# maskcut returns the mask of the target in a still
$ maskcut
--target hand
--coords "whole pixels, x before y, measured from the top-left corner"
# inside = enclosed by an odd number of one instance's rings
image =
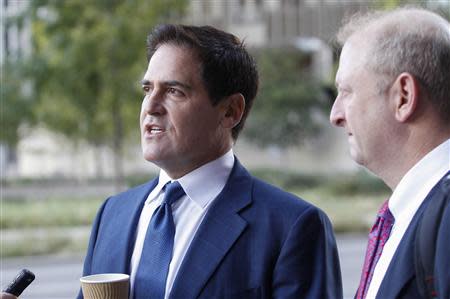
[[[0,299],[17,299],[19,298],[11,294],[2,292],[0,296]]]

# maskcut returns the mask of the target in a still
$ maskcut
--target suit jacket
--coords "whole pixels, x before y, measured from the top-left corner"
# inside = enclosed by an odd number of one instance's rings
[[[416,277],[415,262],[415,243],[416,231],[425,210],[429,203],[435,198],[442,195],[443,192],[448,192],[444,186],[444,180],[449,178],[444,177],[432,189],[423,202],[414,216],[401,241],[395,253],[381,284],[378,292],[376,298],[382,299],[391,298],[421,298],[418,288]],[[435,285],[440,298],[450,298],[450,205],[447,205],[446,209],[443,214],[436,241],[435,270]]]
[[[325,214],[317,208],[295,196],[263,182],[251,176],[236,159],[235,164],[225,187],[211,206],[197,232],[187,252],[174,282],[169,298],[342,298],[342,290],[340,270],[336,245],[331,224]],[[83,275],[112,272],[129,273],[130,261],[133,250],[137,225],[143,205],[149,193],[157,183],[157,179],[145,184],[134,188],[108,199],[100,209],[94,222],[84,266]]]

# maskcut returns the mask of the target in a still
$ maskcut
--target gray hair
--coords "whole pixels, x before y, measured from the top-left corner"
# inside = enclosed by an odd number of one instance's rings
[[[450,124],[450,25],[448,21],[436,14],[421,8],[404,7],[391,11],[378,11],[353,16],[340,30],[337,35],[337,41],[342,45],[353,37],[366,37],[371,49],[368,54],[367,64],[372,70],[381,75],[380,87],[386,90],[395,78],[402,72],[410,73],[418,80],[422,90],[446,123]]]

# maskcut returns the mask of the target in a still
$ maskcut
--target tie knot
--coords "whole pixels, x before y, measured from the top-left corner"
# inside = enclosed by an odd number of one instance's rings
[[[163,202],[168,204],[169,206],[173,203],[185,194],[185,193],[182,187],[178,181],[173,181],[175,182],[170,182],[165,185],[165,193]]]
[[[383,204],[378,212],[378,216],[386,220],[384,221],[394,222],[394,217],[390,210],[389,209],[388,202],[390,201],[386,200]]]

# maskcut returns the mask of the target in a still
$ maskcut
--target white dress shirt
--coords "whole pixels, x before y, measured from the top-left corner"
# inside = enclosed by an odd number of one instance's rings
[[[395,189],[389,200],[389,208],[395,219],[391,234],[383,249],[382,253],[376,265],[366,298],[375,298],[390,263],[400,242],[414,215],[430,191],[438,182],[450,169],[450,139],[449,139],[434,149],[425,156],[407,172]]]
[[[181,185],[186,194],[172,205],[172,210],[175,227],[175,232],[173,254],[169,269],[166,285],[165,298],[168,298],[172,288],[173,283],[180,267],[183,259],[209,207],[225,186],[234,164],[234,156],[231,149],[223,156],[196,169],[177,180]],[[160,205],[164,197],[164,191],[162,190],[166,183],[172,180],[164,170],[160,170],[158,185],[150,192],[141,213],[137,229],[137,234],[130,265],[130,298],[133,298],[133,289],[135,278],[139,264],[146,234],[147,228],[154,212]]]

